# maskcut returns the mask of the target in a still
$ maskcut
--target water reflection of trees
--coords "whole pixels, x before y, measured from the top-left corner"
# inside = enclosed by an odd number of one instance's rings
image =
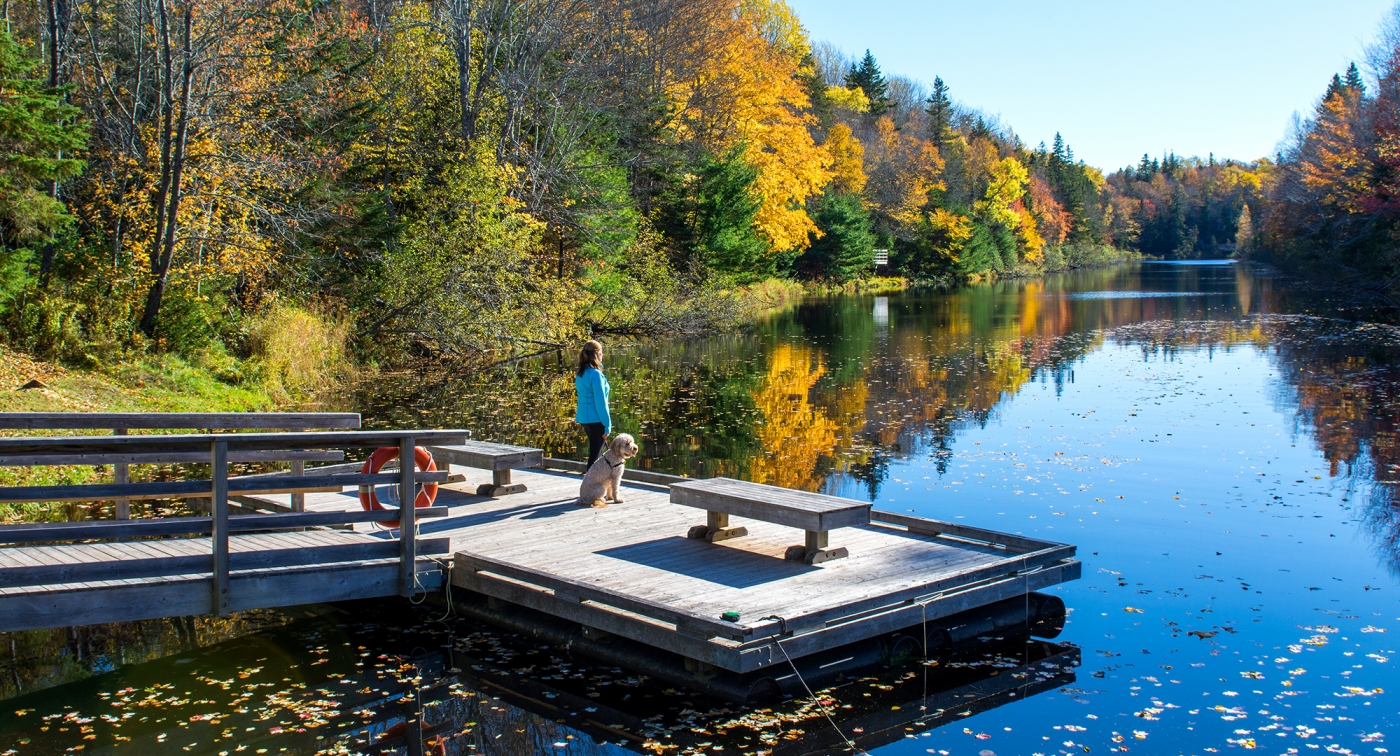
[[[1140,324],[1115,330],[1114,338],[1141,345],[1146,351],[1167,353],[1188,349],[1227,349],[1249,344],[1267,355],[1280,374],[1279,392],[1273,399],[1281,412],[1295,416],[1297,433],[1309,437],[1328,463],[1330,477],[1346,480],[1365,500],[1359,518],[1393,571],[1400,573],[1400,498],[1396,497],[1400,476],[1400,408],[1395,399],[1400,383],[1400,330],[1389,326],[1302,316],[1266,316],[1245,321]]]
[[[943,466],[959,428],[987,423],[1002,402],[1033,380],[1070,381],[1073,364],[1101,344],[1101,331],[1141,321],[1198,320],[1215,313],[1232,317],[1275,301],[1267,279],[1252,278],[1244,269],[1161,266],[1084,271],[1039,281],[1011,281],[937,295],[911,294],[890,298],[877,321],[874,297],[843,297],[804,304],[770,320],[751,333],[684,342],[657,343],[609,351],[606,369],[612,382],[616,429],[636,434],[643,443],[639,466],[690,475],[729,475],[809,490],[832,484],[834,475],[863,481],[873,500],[886,478],[890,461],[904,455],[927,454]],[[583,437],[573,425],[572,355],[560,354],[500,370],[463,376],[405,376],[385,378],[356,399],[374,426],[429,424],[470,427],[479,438],[541,446],[551,455],[581,457]],[[1137,296],[1176,292],[1184,296]]]

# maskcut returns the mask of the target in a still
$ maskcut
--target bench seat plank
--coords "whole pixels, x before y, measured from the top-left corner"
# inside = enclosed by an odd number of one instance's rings
[[[427,447],[437,461],[469,467],[494,471],[501,470],[534,468],[543,466],[543,450],[533,448],[477,441],[467,441],[463,443],[447,446],[431,446]]]
[[[492,471],[492,483],[479,485],[476,493],[482,496],[497,497],[525,492],[526,485],[511,482],[511,470],[543,467],[543,450],[534,448],[478,441],[466,440],[460,443],[438,446],[426,446],[436,461],[443,464],[453,464]]]
[[[804,492],[721,477],[671,484],[670,499],[672,503],[778,524],[809,531],[823,531],[869,524],[871,504],[849,499]]]

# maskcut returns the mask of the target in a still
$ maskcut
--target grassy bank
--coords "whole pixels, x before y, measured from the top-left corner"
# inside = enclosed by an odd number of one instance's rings
[[[37,359],[0,345],[0,412],[183,412],[264,411],[279,408],[276,395],[260,383],[222,381],[217,366],[198,364],[171,356],[131,362],[100,371],[76,369]],[[54,485],[111,482],[111,468],[84,465],[19,468],[0,467],[0,485]],[[102,517],[106,504],[79,504],[59,503],[0,505],[0,522],[71,521]],[[134,481],[154,471],[139,466],[133,469]],[[29,432],[1,431],[5,435],[21,435]]]
[[[276,401],[263,386],[241,385],[220,380],[215,369],[173,356],[167,356],[117,365],[107,371],[79,370],[36,359],[0,345],[0,412],[133,412],[264,411],[276,406]]]
[[[825,294],[878,294],[902,291],[910,287],[911,283],[906,277],[889,277],[873,276],[868,278],[858,279],[841,284],[812,284],[808,286],[808,291],[812,293]]]

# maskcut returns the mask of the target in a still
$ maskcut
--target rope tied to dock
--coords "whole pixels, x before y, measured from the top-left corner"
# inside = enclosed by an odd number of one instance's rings
[[[434,557],[428,557],[442,568],[444,573],[443,577],[446,608],[443,616],[432,621],[445,623],[448,618],[455,614],[455,609],[453,605],[452,572],[455,565],[455,561],[450,559],[441,559]],[[426,591],[424,600],[426,601]]]
[[[1024,664],[1027,669],[1021,691],[1021,697],[1023,701],[1030,684],[1030,645],[1031,641],[1030,632],[1031,627],[1029,605],[1029,593],[1030,593],[1028,576],[1042,570],[1044,565],[1039,565],[1033,570],[1027,570],[1027,557],[1022,554],[1022,569],[1016,574],[1023,582],[1023,591],[1026,632],[1023,650],[1024,656]]]
[[[862,754],[868,754],[862,749],[843,732],[832,717],[829,709],[812,690],[779,640],[779,636],[774,638],[774,644],[781,652],[795,675],[815,704],[819,707],[827,721],[849,749]],[[786,634],[786,619],[780,616],[772,615],[760,619],[765,620],[777,620],[780,624],[781,633]],[[832,696],[833,703],[836,700]]]
[[[921,609],[921,631],[923,647],[922,678],[923,690],[920,711],[927,712],[927,678],[929,667],[931,666],[928,651],[927,620],[927,605],[942,597],[945,592],[938,592],[917,602]]]

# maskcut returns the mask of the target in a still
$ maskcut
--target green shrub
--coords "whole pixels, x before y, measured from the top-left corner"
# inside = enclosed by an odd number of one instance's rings
[[[329,391],[354,373],[348,347],[352,326],[347,318],[319,314],[278,300],[249,318],[247,344],[251,369],[259,378],[263,387],[274,397],[289,398],[309,397]],[[237,373],[238,365],[215,362],[215,374]],[[209,352],[207,358],[216,356]]]

